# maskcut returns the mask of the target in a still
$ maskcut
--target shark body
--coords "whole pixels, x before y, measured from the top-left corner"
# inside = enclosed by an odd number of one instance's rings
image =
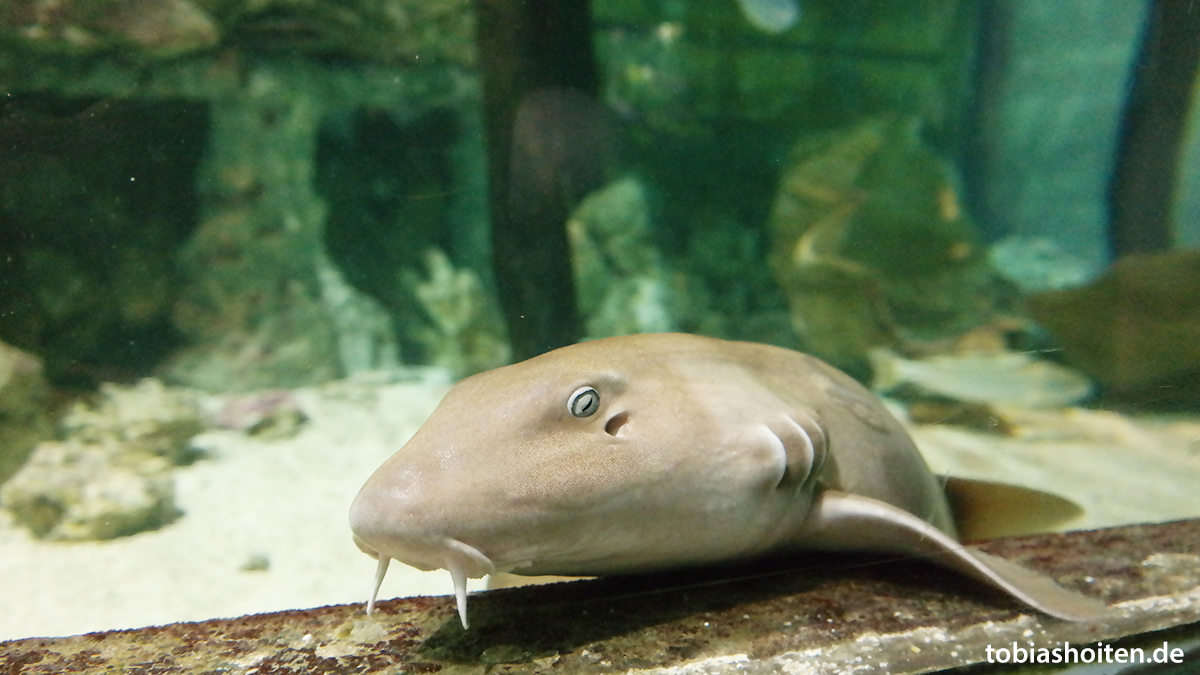
[[[453,579],[460,619],[467,626],[466,579],[497,573],[585,576],[631,573],[744,559],[789,550],[872,551],[921,556],[1002,590],[1041,612],[1073,621],[1103,617],[1106,605],[1017,565],[960,544],[940,479],[929,470],[907,432],[872,393],[842,372],[811,356],[773,346],[679,334],[649,334],[601,339],[565,347],[516,364],[472,376],[455,384],[416,435],[369,478],[351,505],[350,522],[357,546],[378,560],[376,594],[390,558],[424,569],[448,569]]]

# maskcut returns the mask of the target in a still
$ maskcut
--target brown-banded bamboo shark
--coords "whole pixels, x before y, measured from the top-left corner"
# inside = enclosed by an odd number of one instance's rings
[[[773,346],[680,334],[645,334],[587,341],[461,380],[452,388],[417,433],[367,480],[350,507],[350,523],[356,545],[378,560],[375,589],[367,608],[370,613],[390,558],[425,570],[445,568],[451,573],[461,622],[467,627],[466,579],[504,571],[525,575],[593,576],[647,571],[738,560],[790,550],[867,551],[920,556],[1001,589],[1031,607],[1060,618],[1085,621],[1105,615],[1104,603],[1058,586],[1047,577],[961,544],[940,481],[927,467],[907,432],[874,395],[843,372],[811,356]]]

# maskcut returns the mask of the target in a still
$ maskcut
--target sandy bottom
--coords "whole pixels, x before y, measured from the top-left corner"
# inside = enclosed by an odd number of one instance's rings
[[[295,393],[310,421],[296,437],[266,442],[234,431],[209,431],[195,440],[210,456],[176,473],[177,502],[186,515],[161,530],[105,542],[69,544],[34,541],[0,510],[0,640],[70,634],[364,601],[371,586],[375,563],[353,546],[346,520],[348,505],[367,476],[417,429],[446,391],[445,380],[434,377],[418,381],[381,384],[338,382]],[[1067,496],[1084,506],[1087,515],[1074,526],[1082,528],[1200,516],[1200,419],[1134,419],[1102,411],[1071,410],[1051,413],[1011,412],[1019,430],[1015,437],[1000,437],[941,426],[921,427],[914,432],[934,471],[1027,485]],[[379,597],[448,594],[452,586],[447,572],[422,573],[394,562]],[[267,560],[266,571],[244,571],[254,560]]]
[[[8,513],[0,509],[0,640],[37,636],[53,636],[365,601],[372,583],[376,563],[353,546],[347,522],[348,505],[365,479],[417,429],[446,391],[445,383],[416,382],[375,385],[341,382],[295,393],[310,421],[296,437],[263,442],[235,431],[210,431],[196,438],[196,445],[207,449],[210,456],[176,472],[176,502],[186,515],[159,530],[104,542],[58,543],[37,541],[13,524]],[[379,597],[446,594],[452,591],[448,573],[424,572],[393,563]],[[265,558],[269,567],[263,571],[243,571],[243,566]]]

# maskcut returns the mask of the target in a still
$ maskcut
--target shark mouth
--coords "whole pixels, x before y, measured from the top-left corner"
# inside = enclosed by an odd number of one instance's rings
[[[442,542],[444,550],[440,551],[443,563],[439,566],[450,571],[453,583],[457,612],[464,629],[469,627],[467,612],[467,591],[466,584],[468,578],[479,578],[496,572],[495,566],[489,558],[473,547],[453,539],[447,539]],[[368,615],[372,614],[380,587],[388,569],[391,557],[382,553],[376,553],[378,560],[373,589],[366,610]]]

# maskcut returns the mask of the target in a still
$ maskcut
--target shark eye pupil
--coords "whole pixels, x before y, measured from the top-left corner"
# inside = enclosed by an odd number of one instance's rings
[[[597,390],[590,386],[586,386],[578,389],[572,393],[568,400],[567,405],[570,414],[578,418],[582,418],[591,416],[598,410],[600,397]]]

